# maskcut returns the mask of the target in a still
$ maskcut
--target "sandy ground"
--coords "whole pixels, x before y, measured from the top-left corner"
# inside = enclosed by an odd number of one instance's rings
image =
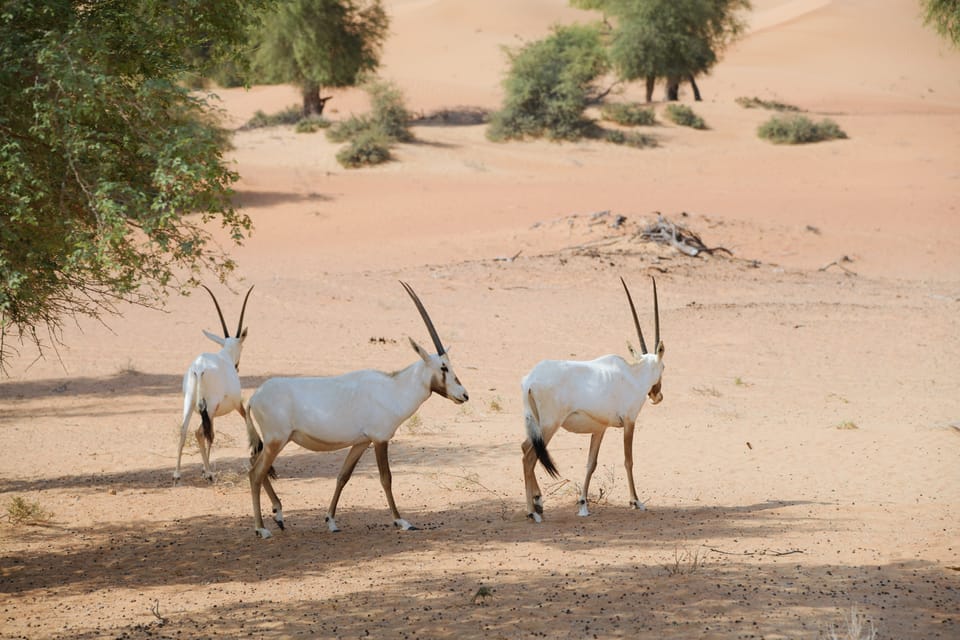
[[[662,146],[638,151],[599,144],[489,143],[481,126],[419,126],[389,166],[346,172],[334,160],[337,144],[282,128],[237,133],[238,200],[255,220],[255,235],[233,254],[241,266],[235,294],[253,283],[241,371],[246,396],[271,375],[332,375],[360,368],[399,369],[415,359],[405,339],[430,340],[398,280],[410,281],[426,304],[472,399],[460,407],[434,395],[397,434],[391,446],[394,489],[401,511],[420,531],[394,531],[371,453],[362,460],[339,505],[337,535],[322,521],[344,453],[315,454],[290,444],[276,461],[288,529],[265,541],[253,535],[245,429],[237,414],[216,420],[215,484],[201,480],[199,450],[188,447],[181,486],[172,486],[183,372],[196,354],[213,346],[199,331],[218,327],[206,295],[171,300],[168,313],[129,308],[108,327],[86,322],[68,329],[60,360],[23,352],[0,389],[0,501],[33,501],[53,515],[44,527],[0,523],[0,638],[374,637],[378,638],[547,637],[795,638],[844,637],[852,615],[883,639],[960,637],[960,217],[960,55],[918,22],[916,2],[755,0],[751,31],[701,85],[706,100],[694,106],[712,128],[704,133],[663,124],[652,131]],[[664,402],[642,409],[635,444],[637,486],[648,511],[629,510],[620,433],[608,432],[591,488],[591,517],[576,516],[589,439],[563,432],[549,445],[563,476],[554,482],[544,474],[545,522],[536,526],[525,518],[519,446],[523,436],[518,380],[540,359],[623,354],[634,332],[618,277],[630,282],[644,328],[652,332],[649,274],[658,278],[665,354]],[[557,0],[512,1],[394,0],[383,73],[402,86],[414,111],[499,105],[504,58],[500,47],[542,36],[551,24],[591,18]],[[796,148],[769,145],[754,134],[769,112],[738,107],[739,95],[781,100],[838,121],[851,139]],[[735,255],[691,258],[631,236],[659,212]],[[219,92],[232,123],[297,102],[289,86]],[[327,105],[335,118],[366,108],[359,92],[342,92]],[[216,285],[230,325],[236,322],[240,297]]]

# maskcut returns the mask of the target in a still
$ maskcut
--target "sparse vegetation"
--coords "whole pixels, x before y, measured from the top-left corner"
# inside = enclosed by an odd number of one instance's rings
[[[648,126],[656,124],[655,111],[650,107],[646,107],[638,103],[605,103],[601,109],[601,116],[605,119],[624,126]]]
[[[673,576],[689,575],[695,573],[705,565],[706,555],[701,555],[699,547],[692,552],[687,549],[682,550],[676,546],[673,562],[664,566],[668,575]]]
[[[9,522],[14,525],[24,524],[33,526],[45,524],[51,520],[53,514],[42,508],[39,503],[35,501],[31,502],[19,496],[15,496],[8,503],[6,509],[6,516]]]
[[[848,136],[836,123],[829,119],[825,119],[817,124],[805,116],[797,115],[796,116],[784,117],[773,116],[758,128],[758,136],[775,144],[803,144],[835,139],[844,139]]]
[[[498,413],[503,411],[503,407],[499,397],[495,397],[489,401],[489,407],[492,412],[496,412]]]
[[[744,108],[759,108],[783,112],[798,112],[802,110],[799,107],[781,102],[761,99],[757,97],[738,97],[735,101],[740,106]]]
[[[355,116],[330,126],[327,130],[327,138],[334,142],[348,142],[351,143],[337,154],[337,159],[343,167],[352,168],[383,163],[391,159],[390,147],[395,143],[413,141],[414,137],[409,128],[410,114],[404,104],[402,93],[390,83],[379,81],[367,83],[366,88],[371,98],[372,111],[369,115]]]
[[[254,114],[240,129],[243,130],[286,125],[295,125],[303,118],[302,109],[296,105],[292,105],[278,112],[268,114],[258,109]]]
[[[873,621],[853,607],[848,614],[844,617],[843,628],[831,630],[829,636],[830,640],[875,640],[877,633]]]
[[[627,146],[635,148],[649,148],[658,146],[658,142],[656,138],[650,135],[638,132],[625,132],[618,130],[608,130],[604,132],[603,138],[610,143]]]
[[[836,425],[836,429],[841,430],[856,430],[860,428],[854,422],[849,420],[840,423]]]
[[[707,129],[706,122],[688,106],[680,104],[668,104],[664,112],[667,118],[676,124],[696,129],[702,130]]]
[[[300,133],[314,133],[321,129],[326,129],[330,127],[332,123],[321,116],[312,115],[302,119],[297,122],[295,128],[295,132]]]

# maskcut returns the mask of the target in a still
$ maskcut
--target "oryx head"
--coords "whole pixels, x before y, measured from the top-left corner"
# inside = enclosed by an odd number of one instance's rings
[[[243,325],[243,320],[247,301],[252,290],[253,286],[248,290],[244,299],[237,329],[235,336],[231,336],[228,330],[220,307],[212,291],[206,286],[201,284],[202,287],[207,290],[214,302],[224,334],[222,338],[203,329],[204,335],[224,348],[231,356],[237,370],[239,370],[239,363],[243,342],[247,335],[247,329]]]
[[[648,367],[652,374],[651,378],[653,382],[648,392],[648,396],[652,404],[657,404],[662,400],[661,385],[662,381],[664,346],[660,336],[658,301],[655,278],[651,277],[653,284],[654,312],[655,320],[655,353],[649,354],[645,343],[635,307],[630,293],[625,282],[621,276],[621,281],[626,292],[641,347],[642,353],[638,355],[628,343],[629,349],[640,365]]]
[[[433,324],[423,305],[414,291],[406,282],[400,282],[412,299],[425,323],[427,329],[437,351],[437,355],[431,355],[420,346],[410,337],[410,343],[414,350],[432,371],[431,391],[451,400],[458,404],[465,402],[469,399],[468,393],[462,385],[454,372],[450,363],[449,355],[441,342]]]

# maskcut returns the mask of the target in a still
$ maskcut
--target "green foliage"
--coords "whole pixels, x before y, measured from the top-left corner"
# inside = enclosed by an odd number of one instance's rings
[[[280,111],[270,114],[265,113],[261,110],[257,110],[253,116],[241,127],[241,130],[245,130],[285,125],[294,125],[301,121],[304,117],[301,108],[296,105],[292,105]]]
[[[38,502],[30,502],[19,496],[14,496],[8,503],[6,509],[6,516],[9,522],[14,525],[24,524],[33,526],[46,524],[52,519],[53,514],[44,509]]]
[[[352,116],[347,119],[333,123],[326,131],[326,136],[331,142],[340,143],[349,141],[374,128],[371,118],[364,116]]]
[[[300,87],[303,93],[305,114],[322,112],[324,102],[319,94],[323,87],[344,87],[356,85],[366,73],[378,68],[381,48],[388,32],[389,19],[379,0],[286,0],[272,5],[272,10],[264,15],[262,25],[254,34],[255,53],[253,58],[254,80],[266,83],[291,83]]]
[[[942,36],[952,42],[954,46],[960,47],[960,0],[921,0],[924,12],[924,23],[931,26]]]
[[[583,136],[592,123],[582,115],[595,82],[607,69],[608,65],[598,29],[589,25],[555,26],[551,35],[542,40],[530,43],[518,50],[508,51],[510,69],[504,83],[505,101],[502,109],[492,115],[488,133],[489,138],[496,141],[544,136],[553,140],[574,140]]]
[[[337,153],[336,158],[341,165],[347,168],[357,168],[363,166],[380,164],[391,160],[390,141],[379,129],[369,129],[361,132],[351,140],[349,144]]]
[[[680,104],[668,104],[664,112],[667,118],[676,124],[702,130],[707,129],[706,124],[703,119],[694,112],[691,108],[686,105]]]
[[[658,146],[657,140],[652,136],[638,132],[625,132],[618,130],[605,130],[602,137],[607,141],[615,144],[637,148],[649,148]]]
[[[314,133],[320,130],[329,128],[332,124],[330,121],[320,116],[312,115],[301,119],[295,124],[295,133]]]
[[[834,139],[844,139],[848,136],[836,123],[829,119],[824,119],[818,124],[801,115],[783,117],[773,116],[758,128],[758,136],[777,144],[802,144]]]
[[[573,0],[574,5],[587,9],[598,9],[614,18],[614,25],[610,37],[609,49],[611,62],[621,80],[686,78],[706,73],[716,64],[722,51],[745,30],[745,24],[737,12],[751,7],[749,0]]]
[[[82,3],[65,0],[39,0],[31,2],[5,2],[0,13],[0,218],[0,368],[19,342],[59,341],[62,320],[77,315],[97,317],[114,312],[113,304],[121,300],[156,306],[170,290],[192,287],[207,268],[223,280],[235,265],[212,240],[206,225],[214,222],[224,227],[229,238],[238,243],[250,232],[251,220],[233,209],[231,186],[237,178],[222,156],[229,143],[225,131],[214,124],[207,101],[190,93],[178,82],[187,73],[204,73],[210,61],[222,59],[245,39],[245,4],[237,0],[194,0],[189,9],[163,0]],[[207,61],[190,57],[185,52],[201,45],[209,48]]]
[[[601,114],[604,119],[626,126],[647,126],[656,124],[655,114],[653,109],[637,103],[607,103],[602,106],[601,110]]]
[[[384,81],[368,82],[365,88],[370,96],[372,117],[372,121],[386,136],[392,142],[410,142],[415,139],[408,126],[411,116],[405,105],[405,101],[402,92],[391,83]]]
[[[797,112],[801,111],[798,107],[788,104],[776,101],[764,100],[757,97],[738,97],[735,101],[738,105],[744,108],[760,108],[784,112]]]

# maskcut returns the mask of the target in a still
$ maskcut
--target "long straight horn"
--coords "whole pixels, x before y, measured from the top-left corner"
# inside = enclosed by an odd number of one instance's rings
[[[660,322],[659,315],[657,291],[655,278],[651,276],[653,284],[654,303],[655,323],[655,349],[659,350],[660,346]]]
[[[230,336],[220,307],[212,291],[205,285],[201,284],[202,287],[207,290],[213,301],[215,305],[222,327],[225,339],[230,337]]]
[[[420,314],[423,319],[437,351],[437,355],[443,355],[445,350],[440,340],[436,330],[426,310],[418,297],[411,287],[406,282],[400,281],[400,282],[412,299],[416,306]]]
[[[649,352],[644,340],[637,314],[631,295],[623,278],[620,278],[626,293],[637,332],[641,348],[642,354],[645,355]]]
[[[245,296],[241,311],[237,332],[235,337],[239,338],[241,334],[243,327],[243,321],[245,310],[249,296],[254,286],[252,285]]]

